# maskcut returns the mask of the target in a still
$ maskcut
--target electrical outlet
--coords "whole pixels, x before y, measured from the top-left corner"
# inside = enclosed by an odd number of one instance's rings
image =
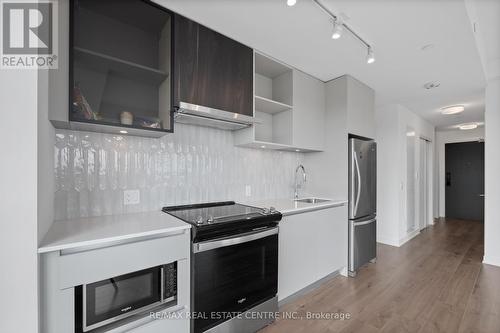
[[[245,188],[245,195],[246,197],[250,197],[251,195],[251,187],[250,185],[246,185]]]
[[[140,203],[140,192],[137,188],[136,190],[125,190],[124,193],[124,205],[135,205]]]

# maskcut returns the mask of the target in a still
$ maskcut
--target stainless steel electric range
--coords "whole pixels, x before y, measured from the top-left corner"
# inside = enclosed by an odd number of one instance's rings
[[[282,217],[281,213],[272,208],[263,209],[230,202],[224,202],[166,207],[162,210],[192,225],[191,290],[192,332],[254,332],[273,321],[273,314],[278,311],[277,296],[278,272],[278,224]]]

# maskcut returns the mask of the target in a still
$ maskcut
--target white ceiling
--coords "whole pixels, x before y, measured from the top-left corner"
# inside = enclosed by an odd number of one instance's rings
[[[310,0],[299,0],[296,6],[288,7],[285,0],[156,0],[166,7],[325,81],[347,74],[354,76],[375,90],[379,106],[391,103],[400,103],[428,120],[439,128],[444,128],[461,122],[484,121],[484,99],[483,95],[485,80],[472,29],[463,0],[321,0],[333,13],[345,15],[350,26],[374,47],[376,62],[370,65],[366,64],[366,48],[346,32],[339,41],[330,39],[331,25],[328,17]],[[455,104],[466,104],[466,111],[460,116],[444,116],[439,113],[439,108]],[[442,86],[432,90],[423,89],[423,84],[437,80]],[[422,51],[422,45],[434,44],[430,50]]]
[[[471,21],[474,27],[476,43],[481,57],[484,70],[488,78],[493,78],[500,75],[500,1],[496,0],[465,0],[466,7]]]

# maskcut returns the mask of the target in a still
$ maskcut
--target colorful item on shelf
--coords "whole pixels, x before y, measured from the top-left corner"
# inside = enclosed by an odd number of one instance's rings
[[[152,117],[140,116],[136,116],[135,119],[135,123],[140,126],[143,127],[151,128],[160,129],[162,128],[160,119]]]
[[[120,115],[120,120],[121,124],[126,125],[133,125],[134,115],[130,112],[126,111],[122,111]]]
[[[99,120],[102,118],[97,113],[93,112],[89,104],[78,86],[75,86],[73,93],[73,112],[78,118],[82,118],[88,120]]]

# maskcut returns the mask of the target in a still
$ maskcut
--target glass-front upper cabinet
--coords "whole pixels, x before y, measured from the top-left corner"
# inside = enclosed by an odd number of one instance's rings
[[[171,55],[172,43],[172,14],[167,10],[149,1],[133,0],[72,0],[70,21],[72,29],[70,33],[70,119],[73,128],[104,132],[117,132],[148,136],[160,136],[172,131],[171,73],[172,63]]]

